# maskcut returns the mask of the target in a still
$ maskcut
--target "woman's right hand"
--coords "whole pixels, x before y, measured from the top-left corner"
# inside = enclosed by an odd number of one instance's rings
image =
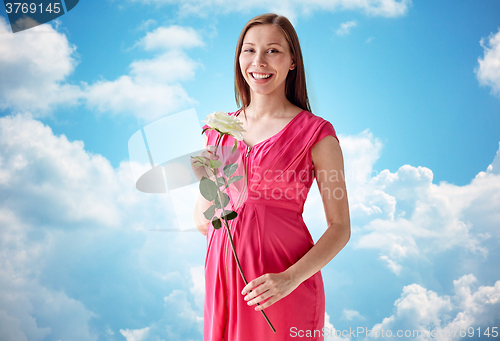
[[[215,146],[208,145],[206,150],[205,150],[198,155],[199,156],[205,158],[206,162],[205,161],[205,166],[198,164],[200,163],[195,163],[195,161],[199,161],[195,158],[191,158],[191,166],[193,171],[195,175],[198,180],[201,180],[202,177],[205,177],[213,179],[214,175],[210,173],[212,172],[207,173],[208,168],[207,168],[209,165],[208,160],[218,160],[219,156],[215,155]]]

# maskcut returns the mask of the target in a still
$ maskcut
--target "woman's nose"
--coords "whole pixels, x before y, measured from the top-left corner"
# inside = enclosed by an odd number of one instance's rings
[[[256,53],[254,58],[253,65],[253,66],[260,67],[267,66],[265,59],[261,53]]]

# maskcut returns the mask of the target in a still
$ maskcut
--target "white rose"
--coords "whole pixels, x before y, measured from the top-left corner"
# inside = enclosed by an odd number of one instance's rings
[[[208,115],[204,122],[211,128],[221,133],[225,134],[229,134],[238,140],[243,140],[243,135],[240,133],[245,131],[242,127],[242,122],[236,117],[228,114],[222,111],[218,111]]]

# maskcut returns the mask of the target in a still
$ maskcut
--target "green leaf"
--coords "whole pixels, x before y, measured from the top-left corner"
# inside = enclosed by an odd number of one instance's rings
[[[218,187],[216,186],[215,182],[205,177],[202,177],[199,188],[200,188],[200,192],[204,198],[210,202],[214,200],[217,196]]]
[[[206,127],[208,128],[203,129],[201,134],[206,133],[204,132],[210,129],[214,129],[210,127]]]
[[[210,160],[210,166],[211,168],[216,169],[222,166],[222,162],[218,160]]]
[[[233,163],[225,166],[223,170],[224,170],[224,175],[225,173],[226,177],[230,177],[236,170],[238,168],[238,164],[237,163]]]
[[[215,213],[216,206],[215,205],[211,205],[204,213],[204,215],[207,220],[211,220],[213,217]]]
[[[212,223],[214,227],[214,229],[220,229],[222,225],[221,226],[221,222],[220,218],[216,217],[215,216],[212,220]]]
[[[237,141],[239,140],[235,139],[234,145],[232,149],[231,154],[233,154],[237,148]]]
[[[222,177],[218,177],[220,178],[217,178],[218,183],[218,187],[225,185],[225,179]]]
[[[243,178],[243,176],[235,176],[231,177],[228,181],[227,186],[230,184]]]
[[[237,217],[237,213],[234,211],[227,211],[227,214],[226,215],[221,217],[222,219],[222,217],[226,217],[227,221],[229,221]]]
[[[218,209],[222,209],[223,207],[225,208],[229,203],[229,196],[225,193],[221,193],[223,201],[223,205],[222,207],[219,200],[219,196],[216,196],[215,200],[215,204]]]

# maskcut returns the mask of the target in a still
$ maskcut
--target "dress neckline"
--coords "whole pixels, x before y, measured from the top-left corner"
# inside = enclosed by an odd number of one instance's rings
[[[300,112],[287,123],[279,132],[264,140],[257,143],[252,146],[250,146],[243,140],[240,141],[247,146],[247,147],[252,148],[270,140],[282,134],[296,119],[299,116],[304,112],[306,112],[306,110],[303,110]],[[242,110],[240,109],[235,116],[236,117],[238,117]]]

